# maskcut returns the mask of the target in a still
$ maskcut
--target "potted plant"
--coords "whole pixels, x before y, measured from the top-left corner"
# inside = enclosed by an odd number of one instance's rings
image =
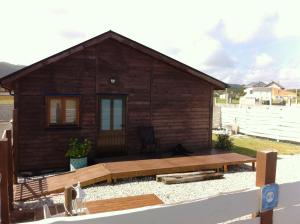
[[[232,150],[234,145],[232,140],[228,134],[222,134],[218,135],[218,136],[216,144],[215,142],[215,146],[218,150],[219,149],[230,151]]]
[[[70,158],[70,169],[71,171],[75,170],[79,168],[86,167],[87,165],[87,155],[91,148],[91,141],[87,140],[89,139],[83,139],[85,140],[81,141],[77,138],[71,138],[69,142],[69,148],[66,154],[66,156]]]

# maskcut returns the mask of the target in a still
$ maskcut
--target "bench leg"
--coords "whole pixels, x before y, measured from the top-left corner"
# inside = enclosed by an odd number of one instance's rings
[[[224,173],[228,172],[228,165],[224,165],[223,167],[224,169]]]
[[[256,169],[255,162],[252,162],[252,171],[255,171]]]
[[[110,184],[112,183],[112,177],[110,175],[107,179],[107,183]]]

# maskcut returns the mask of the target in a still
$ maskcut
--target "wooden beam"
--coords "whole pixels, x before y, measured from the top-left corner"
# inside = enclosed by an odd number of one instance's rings
[[[14,175],[13,160],[12,143],[12,134],[11,130],[6,130],[7,148],[7,161],[8,181],[8,185],[9,203],[9,207],[12,212],[13,209],[13,185]]]
[[[224,174],[222,173],[212,173],[210,174],[201,174],[197,175],[185,176],[180,178],[176,177],[164,177],[162,178],[162,182],[166,184],[172,184],[187,183],[191,182],[207,180],[214,179],[218,179],[222,178]]]
[[[178,173],[164,174],[156,175],[156,180],[157,182],[161,182],[162,180],[162,178],[167,177],[175,177],[179,178],[188,176],[192,176],[205,174],[209,174],[216,173],[214,170],[211,170],[207,171],[198,171],[194,172]]]
[[[261,187],[268,184],[272,184],[275,183],[276,173],[277,153],[277,152],[269,150],[270,151],[267,151],[257,152],[257,161],[256,182],[256,186]],[[259,223],[264,224],[272,224],[273,222],[273,210],[268,211],[260,213],[261,222]]]
[[[9,180],[8,173],[8,164],[7,160],[8,156],[8,142],[5,140],[0,140],[0,155],[1,161],[0,166],[1,182],[0,180],[1,202],[1,223],[4,224],[8,224],[10,221],[10,209],[9,200],[8,183],[9,185],[8,178]]]
[[[210,97],[209,106],[210,104],[209,109],[209,135],[208,144],[208,148],[212,149],[213,147],[212,140],[212,136],[213,132],[212,134],[213,118],[213,110],[214,104],[213,100],[214,90],[211,86],[210,91],[210,95],[211,93]]]

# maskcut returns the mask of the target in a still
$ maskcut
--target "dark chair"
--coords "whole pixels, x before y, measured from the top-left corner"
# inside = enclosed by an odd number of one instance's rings
[[[159,140],[155,138],[155,135],[153,126],[144,126],[138,128],[138,135],[141,142],[141,147],[140,151],[141,153],[148,152],[156,153],[159,148]]]

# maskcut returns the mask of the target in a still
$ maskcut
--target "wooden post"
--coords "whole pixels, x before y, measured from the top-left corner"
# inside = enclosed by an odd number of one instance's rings
[[[17,142],[18,137],[18,133],[17,126],[18,128],[17,121],[18,123],[18,118],[17,113],[18,115],[18,111],[19,110],[15,109],[13,111],[13,121],[12,125],[13,133],[13,155],[14,177],[14,184],[17,184],[18,166],[18,154],[17,156],[18,150],[17,151],[18,144],[18,140]],[[17,102],[16,96],[15,99],[14,103],[16,104]]]
[[[64,201],[66,212],[65,210],[65,214],[68,216],[71,216],[72,214],[72,187],[68,186],[70,187],[65,187],[64,193],[65,201]]]
[[[8,149],[8,158],[7,156],[8,165],[7,163],[8,169],[8,185],[9,201],[9,205],[11,212],[13,209],[13,181],[14,177],[13,166],[13,161],[12,144],[12,138],[11,140],[12,135],[11,130],[6,130],[6,134]]]
[[[0,184],[1,196],[1,223],[4,224],[8,224],[10,220],[10,207],[9,203],[8,180],[9,179],[8,174],[8,165],[7,161],[8,155],[8,144],[6,140],[0,140],[0,156],[1,160],[0,167],[1,180]]]
[[[260,152],[257,152],[256,177],[256,186],[260,187],[268,184],[272,184],[275,183],[276,173],[277,153],[278,152],[272,151],[264,151]],[[273,210],[268,211],[260,213],[261,224],[272,224],[273,222]]]

